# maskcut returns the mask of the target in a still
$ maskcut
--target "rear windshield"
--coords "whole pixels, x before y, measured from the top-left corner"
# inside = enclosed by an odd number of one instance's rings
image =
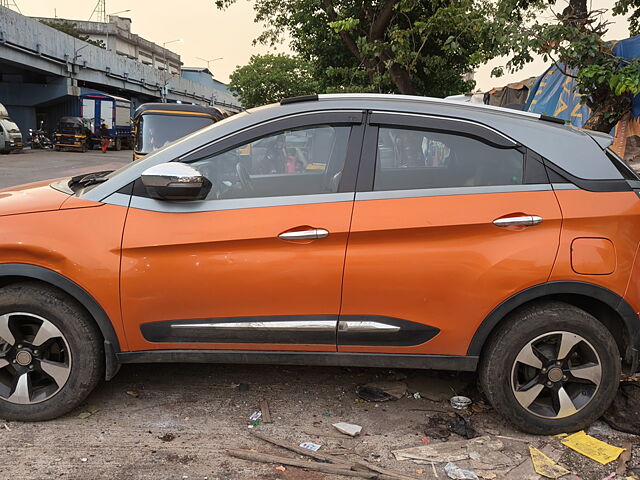
[[[149,153],[162,147],[180,138],[214,123],[213,119],[208,117],[184,115],[143,115],[140,119],[137,131],[135,151],[141,153]]]
[[[614,151],[609,148],[608,147],[605,151],[607,155],[611,161],[621,174],[625,180],[639,180],[640,178],[637,173],[626,164]]]
[[[15,123],[9,120],[5,119],[0,119],[0,123],[8,133],[20,133],[20,131]]]

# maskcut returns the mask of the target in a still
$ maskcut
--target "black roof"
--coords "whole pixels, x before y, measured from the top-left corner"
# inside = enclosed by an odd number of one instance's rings
[[[217,121],[230,115],[229,111],[216,107],[198,105],[171,103],[147,103],[141,105],[136,109],[134,117],[137,117],[145,113],[150,114],[169,115],[174,114],[178,115],[182,112],[206,114]]]
[[[78,126],[82,126],[83,124],[82,119],[79,117],[66,116],[59,118],[59,123],[73,124]]]

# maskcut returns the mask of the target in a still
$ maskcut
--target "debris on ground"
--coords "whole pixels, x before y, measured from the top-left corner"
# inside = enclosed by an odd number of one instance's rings
[[[411,476],[375,465],[363,459],[352,461],[336,458],[330,455],[292,445],[280,440],[258,433],[254,433],[254,437],[276,446],[304,456],[309,457],[316,462],[258,452],[254,450],[232,449],[226,451],[232,457],[263,463],[273,463],[281,466],[285,465],[299,467],[309,470],[332,474],[363,478],[374,478],[400,480],[420,480]]]
[[[243,392],[245,392],[249,390],[250,388],[249,384],[243,383],[241,383],[237,385],[238,391]]]
[[[450,431],[467,439],[472,439],[478,436],[476,430],[470,425],[470,421],[462,415],[456,413],[456,416],[450,419],[447,424],[448,428]]]
[[[617,430],[631,434],[640,435],[640,383],[636,381],[625,381],[620,383],[620,387],[612,404],[602,417],[608,425]]]
[[[126,391],[126,394],[134,398],[139,398],[140,396],[140,392],[136,390],[128,390],[130,391]]]
[[[7,431],[11,431],[11,429],[5,422],[4,427]]]
[[[299,445],[302,448],[313,451],[317,451],[322,447],[320,446],[322,445],[311,442],[304,442]]]
[[[631,442],[627,442],[623,445],[624,451],[618,459],[618,464],[615,473],[620,476],[624,476],[627,470],[627,463],[631,460],[633,445]]]
[[[269,405],[266,399],[263,399],[260,403],[260,410],[262,414],[262,422],[267,424],[272,423],[272,420]]]
[[[422,397],[420,392],[416,392],[412,394],[407,394],[410,396],[414,398],[415,399],[421,399]]]
[[[164,442],[169,442],[173,441],[176,437],[176,435],[170,432],[169,432],[157,437],[157,438]]]
[[[285,467],[281,465],[276,467],[275,466],[275,470],[282,472],[286,471],[286,467]]]
[[[100,409],[95,407],[94,408],[90,408],[86,411],[81,412],[78,416],[78,418],[83,419],[89,418],[91,416],[100,411]]]
[[[358,425],[343,422],[339,422],[332,425],[340,432],[350,436],[354,437],[360,434],[362,430],[362,427]]]
[[[449,422],[451,421],[451,417],[445,413],[437,413],[432,415],[428,416],[425,426],[424,433],[431,438],[441,440],[445,440],[449,438],[451,434],[451,431],[449,427]]]
[[[362,399],[369,402],[376,402],[376,403],[388,401],[397,400],[405,396],[407,391],[407,386],[405,382],[383,381],[356,386],[356,394]]]
[[[570,473],[570,471],[558,464],[552,459],[539,450],[530,445],[529,448],[531,458],[535,472],[542,476],[553,479],[556,479]]]
[[[457,410],[465,410],[472,404],[472,400],[470,398],[463,396],[454,396],[450,398],[450,403],[453,408]]]
[[[488,436],[482,436],[470,440],[452,441],[418,446],[399,450],[395,450],[391,452],[398,461],[411,460],[417,463],[427,463],[434,462],[438,463],[447,462],[454,462],[469,459],[472,455],[479,460],[491,453],[501,451],[504,447],[503,443],[499,440],[493,440]]]
[[[589,458],[596,461],[601,464],[605,465],[617,459],[624,450],[624,449],[610,445],[591,436],[586,434],[583,430],[563,439],[562,444]]]
[[[450,462],[445,465],[444,469],[447,474],[449,478],[457,480],[479,480],[479,477],[472,471],[463,469],[451,462]]]
[[[249,420],[253,422],[260,419],[262,416],[262,412],[260,411],[255,411],[249,416]]]

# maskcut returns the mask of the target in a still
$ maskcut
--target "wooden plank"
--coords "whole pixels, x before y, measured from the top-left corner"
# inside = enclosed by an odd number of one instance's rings
[[[260,410],[262,413],[262,423],[273,423],[272,420],[269,405],[266,399],[262,399],[260,403]]]
[[[293,466],[325,473],[355,477],[376,480],[397,480],[397,478],[378,473],[371,471],[366,472],[362,471],[356,471],[345,468],[341,465],[335,465],[294,459],[245,450],[227,450],[228,454],[233,457],[256,462]]]
[[[342,464],[344,468],[351,468],[354,463],[347,463],[343,460],[334,458],[329,455],[324,454],[310,450],[297,446],[287,444],[286,442],[269,437],[257,431],[253,432],[253,436],[259,439],[272,444],[301,455],[310,457],[321,462],[337,464]]]

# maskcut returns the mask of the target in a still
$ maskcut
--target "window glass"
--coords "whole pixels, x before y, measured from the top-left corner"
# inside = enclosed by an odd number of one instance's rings
[[[379,132],[377,162],[374,189],[379,191],[393,190],[477,186],[490,186],[522,184],[524,159],[523,154],[514,149],[498,149],[476,139],[460,135],[422,130],[380,127]]]
[[[319,125],[292,130],[281,131],[204,159],[190,163],[214,184],[208,199],[245,198],[316,194],[337,192],[346,157],[347,147],[351,126]]]
[[[207,116],[189,115],[165,115],[149,114],[141,116],[137,131],[135,148],[137,152],[145,154],[158,149],[176,140],[196,131],[213,124],[215,120]]]

